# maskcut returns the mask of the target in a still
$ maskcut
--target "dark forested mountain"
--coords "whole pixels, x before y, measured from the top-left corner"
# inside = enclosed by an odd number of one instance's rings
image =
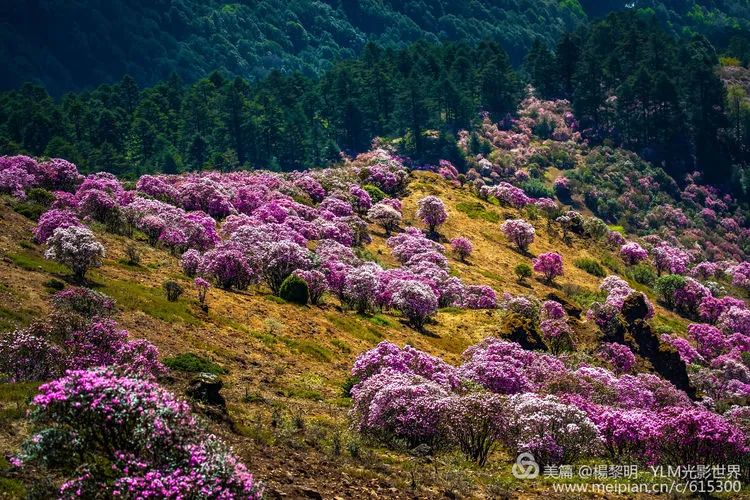
[[[356,56],[370,40],[384,46],[405,46],[421,38],[431,42],[458,40],[474,45],[487,38],[501,42],[517,63],[540,34],[551,42],[564,32],[578,26],[586,17],[576,0],[481,0],[469,2],[456,2],[449,0],[326,0],[241,0],[232,3],[214,0],[21,0],[13,2],[0,2],[0,59],[5,75],[0,84],[4,88],[14,88],[29,80],[43,84],[52,94],[118,81],[126,74],[132,75],[140,84],[149,85],[166,78],[174,72],[187,81],[194,81],[217,69],[251,79],[275,69],[312,75],[328,67],[332,61]]]
[[[240,0],[232,3],[216,0],[20,0],[0,2],[0,63],[5,71],[0,88],[15,88],[27,81],[42,83],[52,95],[118,81],[126,74],[132,75],[140,85],[150,85],[175,73],[190,83],[216,70],[252,79],[275,69],[312,75],[328,68],[333,61],[358,55],[369,40],[385,47],[402,47],[417,41],[460,41],[474,45],[487,38],[501,43],[514,63],[519,63],[537,37],[553,44],[561,34],[579,27],[588,18],[635,6],[652,11],[662,23],[676,34],[696,32],[718,37],[719,30],[744,28],[750,18],[749,2],[740,0],[644,0],[633,2],[622,0],[477,0],[469,2],[446,0]]]

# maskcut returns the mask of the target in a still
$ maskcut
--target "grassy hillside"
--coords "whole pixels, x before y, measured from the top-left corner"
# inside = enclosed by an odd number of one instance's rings
[[[511,460],[500,456],[483,470],[450,455],[431,467],[415,467],[415,458],[385,450],[362,440],[348,430],[347,414],[350,401],[342,394],[354,358],[384,339],[399,345],[408,344],[457,364],[464,349],[489,336],[501,336],[502,312],[442,309],[422,334],[402,324],[401,318],[392,314],[359,315],[344,309],[332,297],[319,307],[288,305],[264,289],[236,293],[213,289],[209,292],[209,313],[201,312],[191,290],[177,302],[167,302],[160,285],[170,278],[190,289],[190,283],[180,271],[178,258],[140,242],[135,243],[142,257],[138,267],[126,264],[125,249],[130,240],[100,230],[95,231],[108,250],[104,266],[89,275],[92,287],[118,300],[117,320],[137,338],[144,337],[158,346],[163,360],[190,353],[220,365],[226,372],[224,393],[234,427],[213,423],[212,428],[230,440],[251,468],[272,490],[296,496],[316,491],[325,496],[411,496],[411,481],[416,481],[416,496],[430,497],[450,491],[465,495],[510,493],[517,487],[509,473]],[[551,294],[584,308],[597,296],[599,279],[573,266],[574,260],[585,257],[606,263],[618,261],[611,252],[575,237],[565,244],[558,232],[537,221],[537,238],[526,257],[519,254],[500,233],[500,220],[525,216],[521,211],[497,206],[477,197],[469,188],[458,188],[433,173],[415,173],[402,201],[406,224],[413,223],[417,200],[431,193],[440,197],[447,204],[449,219],[440,231],[444,240],[461,235],[471,238],[476,251],[466,264],[451,258],[451,269],[465,282],[489,284],[500,293],[531,294],[543,300]],[[51,280],[66,281],[68,272],[43,258],[43,248],[30,241],[33,222],[14,211],[8,198],[4,198],[0,210],[0,273],[2,277],[0,319],[4,329],[25,325],[45,315]],[[0,389],[2,400],[1,452],[10,453],[26,435],[23,413],[26,396],[34,391],[20,384],[4,384]],[[520,285],[511,271],[519,263],[548,250],[563,254],[566,274],[552,287],[532,278]],[[372,225],[373,242],[362,249],[362,255],[387,267],[394,264],[380,229]],[[585,321],[573,320],[578,349],[584,351],[596,348],[599,332]],[[657,305],[656,325],[666,331],[684,331],[687,321]],[[173,371],[167,386],[180,393],[190,374]],[[530,494],[544,483],[524,484]]]

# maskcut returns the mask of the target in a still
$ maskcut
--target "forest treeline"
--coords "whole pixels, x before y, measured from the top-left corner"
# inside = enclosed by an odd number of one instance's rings
[[[632,12],[613,15],[563,36],[556,45],[539,38],[532,46],[522,68],[515,69],[507,52],[497,42],[431,44],[422,41],[400,50],[368,44],[358,58],[341,60],[317,77],[276,71],[253,82],[217,71],[190,84],[174,75],[150,87],[140,88],[134,78],[53,99],[43,88],[31,84],[0,94],[0,152],[66,157],[86,171],[104,169],[124,176],[213,168],[224,170],[255,167],[288,170],[326,165],[339,159],[341,151],[354,153],[368,149],[374,136],[399,137],[402,152],[418,161],[431,162],[444,157],[462,165],[456,146],[456,132],[470,128],[485,111],[498,121],[515,111],[530,82],[542,97],[571,99],[583,135],[593,144],[606,141],[632,149],[678,177],[699,168],[709,181],[740,184],[750,142],[750,115],[743,89],[734,89],[728,94],[717,72],[718,56],[711,43],[702,35],[679,41],[664,31],[655,17]]]
[[[334,61],[358,56],[369,41],[384,47],[402,48],[422,39],[432,44],[460,41],[475,46],[485,39],[500,43],[518,65],[538,37],[553,45],[561,35],[609,13],[629,9],[654,18],[673,36],[690,37],[693,33],[702,34],[723,51],[732,42],[736,53],[750,54],[747,33],[750,26],[750,4],[745,0],[382,0],[82,0],[21,0],[0,2],[0,66],[4,69],[0,89],[14,89],[29,80],[42,85],[55,97],[69,91],[90,90],[102,84],[114,84],[128,73],[141,85],[150,87],[174,73],[191,83],[216,70],[254,80],[276,70],[286,73],[300,72],[308,76],[322,74]]]

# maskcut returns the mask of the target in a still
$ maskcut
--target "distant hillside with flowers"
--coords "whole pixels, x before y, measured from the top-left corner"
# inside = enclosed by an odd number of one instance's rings
[[[449,160],[414,162],[396,152],[400,139],[377,139],[366,153],[347,156],[330,168],[282,173],[261,170],[142,175],[133,183],[104,172],[84,175],[67,159],[20,156],[0,157],[0,327],[0,405],[1,493],[10,497],[92,495],[258,498],[262,495],[302,497],[453,497],[542,496],[566,478],[517,479],[510,473],[519,453],[531,453],[540,467],[629,463],[642,465],[739,464],[745,482],[750,448],[750,223],[747,204],[692,175],[677,180],[627,150],[588,143],[568,101],[543,100],[529,93],[514,117],[497,120],[486,114],[478,127],[456,133],[462,169]],[[662,479],[642,471],[639,481],[658,484]]]

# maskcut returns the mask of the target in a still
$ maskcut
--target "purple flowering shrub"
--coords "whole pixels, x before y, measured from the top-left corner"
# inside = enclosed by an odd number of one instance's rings
[[[401,222],[402,218],[401,212],[384,202],[380,202],[371,207],[367,213],[368,218],[374,223],[382,227],[388,237],[395,230],[396,230]]]
[[[225,290],[245,290],[250,285],[254,274],[248,264],[245,256],[236,245],[229,243],[225,243],[205,253],[198,268],[198,274],[212,281],[219,287]]]
[[[439,226],[446,222],[448,216],[443,202],[437,196],[428,196],[418,201],[417,217],[427,226],[430,233],[435,233],[438,226]]]
[[[112,315],[115,311],[115,304],[114,300],[102,293],[83,287],[70,287],[55,294],[51,300],[52,304],[56,311],[68,314],[76,314],[88,319],[96,317],[107,317]]]
[[[545,282],[547,283],[551,283],[558,277],[563,275],[563,265],[562,256],[555,252],[550,252],[548,253],[544,253],[533,259],[533,270],[542,275]]]
[[[642,247],[638,243],[630,242],[623,245],[620,249],[620,254],[624,261],[629,265],[634,265],[640,263],[648,258],[648,252]]]
[[[32,403],[30,418],[36,429],[35,434],[25,442],[20,453],[12,462],[18,467],[41,467],[65,479],[59,491],[60,497],[102,495],[136,498],[153,497],[172,498],[195,497],[230,498],[261,498],[262,489],[245,467],[219,439],[202,431],[186,402],[181,401],[151,381],[120,376],[108,370],[100,369],[89,371],[70,371],[62,378],[41,386]]]
[[[508,219],[500,226],[503,233],[517,248],[520,252],[525,253],[535,238],[535,228],[529,223],[522,219]]]
[[[599,431],[584,411],[572,405],[566,404],[554,396],[542,397],[532,393],[511,395],[506,403],[508,426],[505,434],[506,444],[514,455],[526,452],[532,454],[537,462],[542,465],[555,464],[569,464],[584,456],[596,454],[602,445]]]
[[[616,343],[603,343],[598,350],[597,355],[611,366],[616,374],[621,374],[630,373],[636,362],[636,358],[630,348],[625,345]]]
[[[403,314],[414,328],[421,330],[426,322],[438,309],[438,300],[435,294],[429,286],[417,281],[396,281],[396,290],[393,294],[392,301],[393,307]]]
[[[467,309],[493,309],[497,307],[497,296],[495,291],[491,287],[484,285],[468,285],[463,287],[463,290],[461,298],[461,306]]]
[[[563,309],[562,305],[555,301],[548,300],[542,304],[541,315],[541,321],[539,328],[551,352],[557,354],[567,347],[572,349],[572,329],[568,323],[567,313]]]
[[[66,209],[52,209],[41,215],[38,221],[37,225],[33,231],[34,239],[35,243],[44,244],[49,239],[57,228],[64,228],[74,226],[83,226],[74,212]]]
[[[186,276],[191,277],[195,277],[202,263],[202,258],[201,253],[194,249],[190,249],[182,254],[180,261],[181,267]]]
[[[91,267],[100,267],[105,253],[103,245],[97,241],[94,235],[88,228],[77,226],[70,226],[66,227],[58,227],[47,240],[47,249],[44,257],[49,260],[54,260],[70,268],[76,280],[83,281],[86,273]]]
[[[468,257],[472,254],[473,250],[473,246],[470,240],[466,238],[462,237],[458,237],[451,240],[451,246],[453,251],[460,261],[465,262]]]

